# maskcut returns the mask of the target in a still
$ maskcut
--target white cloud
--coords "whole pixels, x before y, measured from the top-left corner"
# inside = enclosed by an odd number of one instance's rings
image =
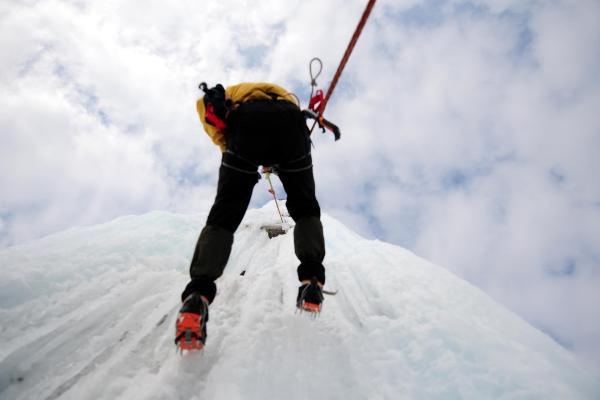
[[[600,6],[596,1],[520,1],[512,0],[424,2],[412,1],[378,1],[326,113],[342,128],[342,141],[334,143],[330,135],[314,134],[316,179],[322,208],[365,235],[401,244],[465,277],[582,354],[600,355],[599,328],[593,305],[598,303],[600,230],[600,186],[597,179],[600,120],[599,54],[600,30],[595,22]],[[364,6],[364,2],[278,2],[183,2],[166,6],[161,2],[143,2],[113,1],[88,3],[47,1],[3,4],[0,14],[0,81],[4,89],[0,96],[0,243],[19,242],[74,225],[100,222],[122,214],[144,212],[159,208],[186,212],[207,211],[213,201],[219,153],[200,129],[194,107],[199,81],[231,83],[242,80],[272,80],[298,92],[304,102],[308,91],[308,61],[314,56],[322,57],[325,69],[318,82],[326,88]],[[257,186],[253,205],[270,198]]]

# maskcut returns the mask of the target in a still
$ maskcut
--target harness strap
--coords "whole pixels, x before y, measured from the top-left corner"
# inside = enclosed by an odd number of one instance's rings
[[[248,159],[239,155],[231,150],[227,149],[224,153],[228,154],[248,164],[253,166],[256,169],[254,170],[258,169],[259,164]]]
[[[301,161],[310,157],[310,153],[288,162],[283,165],[285,166],[281,168],[281,164],[274,164],[267,166],[265,165],[262,167],[271,169],[274,171],[279,171],[287,173],[293,173],[305,171],[313,168],[312,160],[311,159],[307,165],[300,166],[296,168],[286,168],[287,165],[291,166],[300,162]],[[242,173],[249,174],[256,174],[259,166],[260,165],[241,156],[230,150],[226,150],[224,153],[231,156],[249,166],[253,169],[246,169],[239,166],[235,166],[224,160],[221,163],[223,166]]]
[[[245,169],[235,167],[228,163],[224,161],[222,161],[222,166],[223,166],[238,172],[251,175],[256,175],[258,171],[254,170],[255,171],[243,170]]]

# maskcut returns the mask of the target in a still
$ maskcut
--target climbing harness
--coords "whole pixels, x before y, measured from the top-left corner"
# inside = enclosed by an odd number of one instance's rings
[[[309,64],[309,71],[311,79],[311,91],[309,104],[308,108],[313,111],[317,112],[324,98],[322,90],[318,89],[315,95],[315,90],[317,86],[317,82],[316,80],[320,75],[322,71],[323,67],[322,62],[319,57],[314,57]],[[319,66],[319,72],[313,73],[313,62],[317,62]]]

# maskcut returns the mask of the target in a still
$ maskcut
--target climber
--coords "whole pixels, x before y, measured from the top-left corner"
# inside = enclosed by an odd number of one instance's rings
[[[323,229],[320,219],[320,207],[315,195],[315,186],[311,154],[311,143],[305,118],[294,95],[277,85],[269,83],[243,83],[225,88],[220,85],[210,88],[204,83],[199,86],[205,93],[197,102],[197,111],[204,129],[214,143],[220,147],[222,154],[216,197],[197,242],[190,268],[191,279],[181,296],[183,304],[177,321],[175,342],[181,350],[203,348],[206,338],[206,325],[209,305],[213,302],[217,291],[215,280],[221,276],[230,256],[234,235],[248,207],[254,186],[261,177],[257,170],[260,165],[272,167],[276,170],[287,194],[286,206],[295,223],[294,236],[295,253],[300,262],[297,272],[300,283],[297,299],[297,308],[318,313],[323,299],[322,288],[325,282],[325,270],[322,262],[325,255]]]

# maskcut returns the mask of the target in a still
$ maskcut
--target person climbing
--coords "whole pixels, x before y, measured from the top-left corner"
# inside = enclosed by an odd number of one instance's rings
[[[205,93],[196,103],[198,115],[205,131],[222,152],[216,196],[204,227],[199,235],[190,267],[190,279],[181,296],[183,304],[178,315],[175,342],[181,350],[203,348],[206,340],[206,324],[210,305],[216,296],[217,288],[215,282],[222,274],[230,255],[236,231],[248,207],[254,186],[261,177],[257,171],[259,166],[269,166],[276,170],[287,194],[286,205],[290,215],[295,222],[294,237],[295,253],[300,262],[297,272],[300,283],[296,304],[298,308],[313,312],[319,312],[323,301],[322,288],[325,282],[325,269],[322,263],[325,255],[325,248],[322,224],[320,220],[320,207],[316,198],[309,132],[305,118],[294,95],[278,85],[270,83],[242,83],[225,88],[221,85],[210,88],[204,83],[199,86]]]

